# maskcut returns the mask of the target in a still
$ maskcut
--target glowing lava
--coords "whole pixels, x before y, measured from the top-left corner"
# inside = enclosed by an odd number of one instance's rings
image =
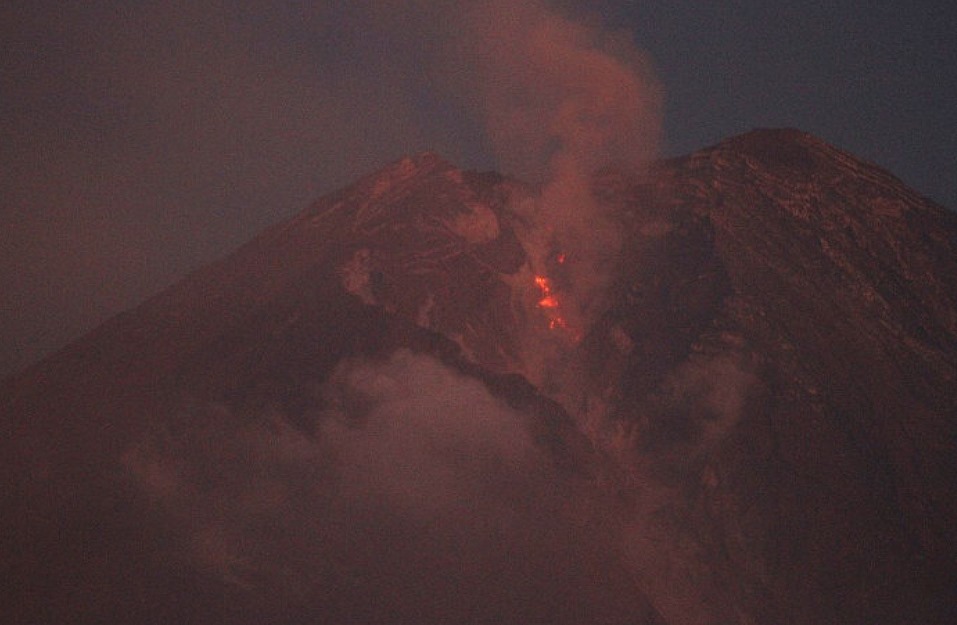
[[[559,303],[557,297],[553,294],[551,284],[548,278],[541,276],[535,276],[535,282],[541,291],[542,295],[541,299],[538,302],[538,306],[542,308],[554,309],[559,307]]]
[[[566,328],[567,324],[563,317],[559,314],[560,303],[552,288],[551,282],[546,276],[537,275],[534,280],[541,292],[541,297],[537,303],[537,306],[548,311],[549,323],[549,329]]]

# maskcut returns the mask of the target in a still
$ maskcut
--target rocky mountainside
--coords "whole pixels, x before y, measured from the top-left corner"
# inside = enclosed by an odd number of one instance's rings
[[[694,546],[696,563],[707,562],[720,594],[760,622],[947,622],[953,618],[955,553],[953,533],[957,388],[955,377],[957,343],[957,218],[913,193],[889,175],[800,132],[755,132],[662,166],[650,184],[629,191],[635,235],[617,301],[601,326],[619,324],[635,344],[622,365],[603,375],[615,405],[611,413],[632,427],[631,459],[675,486],[668,509]],[[593,362],[606,349],[597,342]]]
[[[798,131],[755,131],[634,176],[610,169],[595,176],[593,196],[601,218],[620,234],[600,295],[586,302],[589,316],[569,317],[579,257],[534,230],[535,190],[499,175],[462,172],[432,153],[402,160],[315,205],[4,384],[2,391],[2,566],[7,617],[18,623],[90,622],[629,623],[948,623],[957,617],[957,496],[957,217],[909,190],[891,175]]]

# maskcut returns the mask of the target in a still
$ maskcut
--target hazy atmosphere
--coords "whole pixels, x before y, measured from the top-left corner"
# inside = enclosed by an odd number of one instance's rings
[[[952,112],[957,85],[957,18],[947,2],[791,4],[787,9],[751,1],[721,4],[677,2],[478,2],[466,4],[400,0],[393,2],[145,2],[133,4],[92,0],[79,4],[15,0],[0,7],[0,287],[0,374],[9,374],[247,240],[268,225],[289,217],[322,195],[405,154],[432,149],[463,168],[498,169],[548,184],[574,177],[595,163],[574,160],[593,146],[572,128],[569,135],[586,142],[562,156],[550,147],[562,117],[546,103],[585,82],[608,102],[630,103],[601,114],[625,129],[617,146],[601,138],[600,157],[633,162],[688,152],[755,127],[795,126],[888,169],[920,192],[951,208],[957,207],[957,123]],[[582,74],[576,55],[597,50],[611,53],[605,72]],[[523,30],[547,18],[548,29]],[[545,33],[538,39],[523,38],[528,31]],[[548,118],[545,133],[535,131]]]

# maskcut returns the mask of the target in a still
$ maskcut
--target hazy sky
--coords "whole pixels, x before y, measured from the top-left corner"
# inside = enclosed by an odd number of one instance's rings
[[[0,9],[0,374],[13,371],[249,239],[267,225],[293,215],[317,197],[404,154],[430,149],[467,168],[495,168],[501,161],[468,92],[481,73],[447,59],[457,42],[459,3],[420,0],[152,2],[9,0]],[[556,3],[578,19],[632,42],[645,53],[664,92],[663,154],[682,154],[755,127],[795,126],[885,167],[924,194],[949,207],[957,208],[957,17],[948,2],[687,2],[594,0]]]

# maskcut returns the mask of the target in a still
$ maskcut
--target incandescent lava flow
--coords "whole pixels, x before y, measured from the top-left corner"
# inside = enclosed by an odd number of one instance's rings
[[[535,306],[542,311],[547,319],[549,330],[564,331],[570,334],[576,343],[580,340],[582,332],[574,328],[577,324],[570,323],[566,309],[553,279],[543,273],[534,275],[534,282],[540,293]],[[560,252],[554,255],[554,265],[559,266],[565,265],[567,257],[565,253]]]

